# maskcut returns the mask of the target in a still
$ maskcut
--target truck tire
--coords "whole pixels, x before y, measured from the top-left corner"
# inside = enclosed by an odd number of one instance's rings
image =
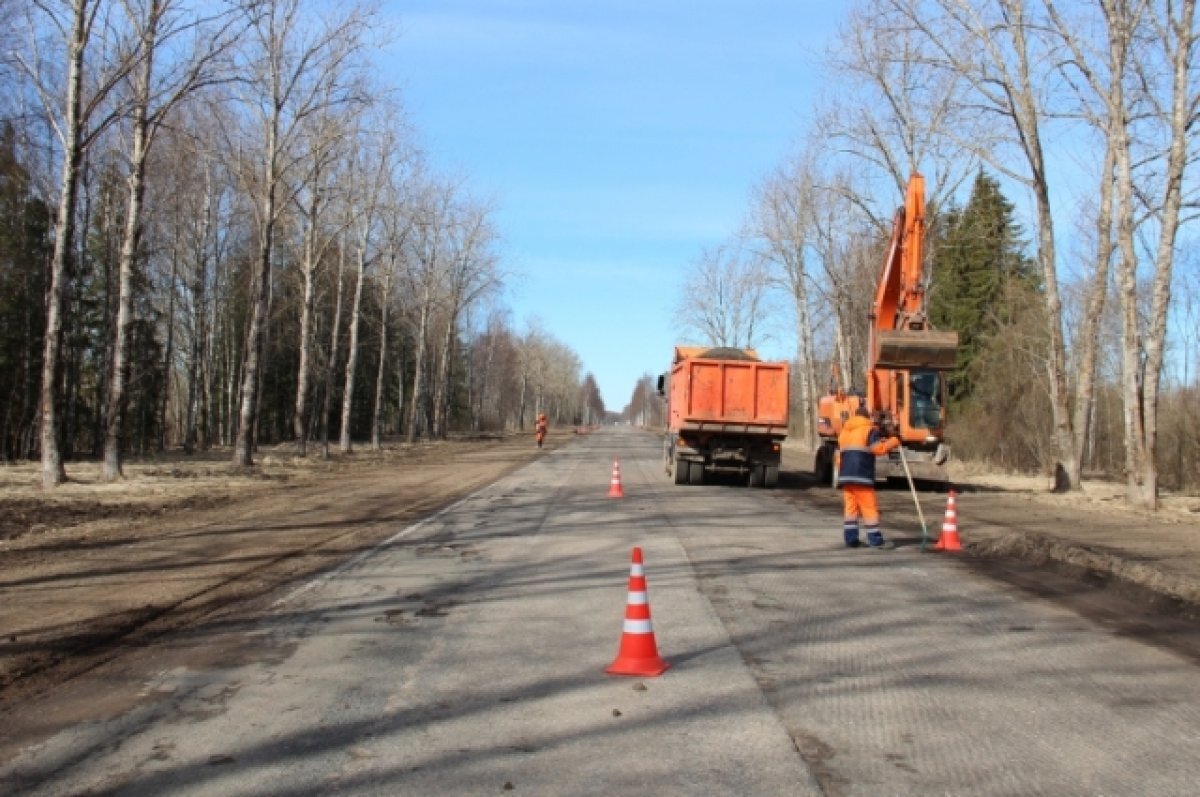
[[[689,467],[688,483],[692,485],[699,485],[703,484],[704,476],[704,467],[702,462],[694,462],[686,463]]]
[[[690,466],[689,462],[680,460],[677,458],[673,460],[672,472],[674,484],[679,485],[687,484],[689,476]]]
[[[833,464],[832,449],[827,445],[822,445],[817,451],[814,460],[813,474],[815,479],[818,484],[830,484],[836,486]]]
[[[763,482],[763,486],[768,489],[773,489],[777,487],[779,474],[779,470],[778,466],[770,465],[764,467]]]
[[[758,488],[764,486],[764,467],[760,465],[751,465],[748,477],[748,486],[751,488]]]

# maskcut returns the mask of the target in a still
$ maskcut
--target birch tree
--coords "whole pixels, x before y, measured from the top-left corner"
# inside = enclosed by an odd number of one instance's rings
[[[756,191],[750,231],[753,240],[760,242],[762,252],[773,268],[770,279],[786,293],[791,303],[796,329],[795,355],[798,369],[795,380],[799,387],[800,422],[799,439],[809,446],[816,445],[817,386],[815,338],[810,309],[811,302],[808,261],[815,189],[809,156],[805,153],[789,160],[766,178]]]
[[[763,260],[753,253],[744,251],[734,245],[723,245],[703,252],[694,264],[692,274],[684,283],[682,296],[676,311],[676,318],[681,327],[694,334],[711,347],[751,348],[757,345],[762,332],[766,300],[767,272]]]
[[[330,104],[326,104],[313,118],[313,124],[302,134],[307,170],[293,194],[302,227],[299,263],[303,285],[300,312],[299,358],[293,420],[293,432],[298,456],[306,457],[309,432],[309,395],[311,387],[312,352],[317,273],[331,247],[339,240],[340,229],[330,222],[338,160],[345,154],[341,144],[347,128]],[[342,214],[342,218],[348,221],[348,214]]]
[[[68,262],[75,242],[77,203],[85,155],[107,129],[120,120],[121,110],[110,104],[116,88],[135,65],[135,49],[125,40],[126,34],[110,16],[111,4],[105,0],[33,0],[33,6],[59,37],[57,52],[45,58],[39,47],[36,32],[31,26],[29,50],[16,56],[21,69],[31,81],[43,105],[62,151],[53,253],[48,276],[46,329],[44,339],[39,410],[41,418],[41,481],[44,489],[51,489],[67,479],[60,448],[59,383],[62,349],[62,328],[65,296],[68,288]],[[65,85],[58,85],[55,75],[65,72]]]
[[[1036,257],[1043,275],[1043,298],[1046,310],[1048,345],[1046,367],[1053,421],[1056,485],[1063,489],[1080,489],[1082,463],[1076,452],[1066,341],[1057,269],[1058,263],[1050,178],[1044,143],[1044,129],[1053,112],[1047,80],[1058,58],[1057,42],[1046,34],[1047,21],[1034,15],[1034,0],[889,0],[892,10],[928,43],[930,63],[965,82],[963,107],[978,116],[958,116],[962,131],[970,131],[970,139],[960,138],[960,143],[1003,175],[1027,187],[1034,199],[1036,223]]]
[[[1167,324],[1178,232],[1184,220],[1186,178],[1195,159],[1195,127],[1200,119],[1200,87],[1194,79],[1197,40],[1195,0],[1165,0],[1154,5],[1147,29],[1150,44],[1159,50],[1140,64],[1137,85],[1148,89],[1141,99],[1151,109],[1142,130],[1139,161],[1149,166],[1138,170],[1133,153],[1120,138],[1117,154],[1117,234],[1120,253],[1118,282],[1122,306],[1122,386],[1126,448],[1127,495],[1134,505],[1156,509],[1158,488],[1157,454],[1159,393],[1166,351]],[[1138,317],[1142,299],[1137,277],[1139,260],[1135,235],[1144,239],[1151,265],[1146,303],[1148,314],[1144,327]],[[1119,47],[1135,19],[1118,17],[1116,13],[1133,11],[1122,3],[1108,16],[1110,47]],[[1135,228],[1135,201],[1148,218],[1139,228]]]
[[[425,178],[420,180],[418,189],[414,192],[413,227],[411,238],[411,257],[408,289],[415,302],[416,320],[414,334],[416,349],[413,356],[414,369],[409,403],[406,441],[411,443],[426,431],[428,424],[422,423],[421,412],[428,404],[428,364],[435,311],[441,295],[443,273],[449,256],[449,235],[457,187],[454,182]]]
[[[197,17],[176,0],[124,0],[125,15],[136,42],[137,62],[130,75],[131,139],[128,156],[126,216],[120,255],[117,317],[113,328],[112,362],[105,414],[105,434],[102,477],[110,481],[122,476],[122,431],[128,375],[127,344],[132,322],[132,287],[141,238],[147,159],[157,134],[171,109],[192,91],[222,77],[220,59],[237,38],[237,9],[220,9],[210,18]],[[191,52],[161,66],[160,51],[186,35],[191,35]]]
[[[381,130],[362,129],[356,136],[348,178],[353,199],[354,219],[350,228],[353,246],[356,280],[350,308],[349,335],[342,399],[340,450],[346,454],[352,450],[351,427],[351,413],[355,388],[355,375],[359,352],[359,333],[362,301],[368,268],[379,256],[381,213],[386,188],[392,178],[394,138],[386,127]]]
[[[371,19],[369,11],[356,5],[342,11],[324,10],[320,17],[302,15],[302,0],[265,0],[262,14],[251,28],[242,71],[246,74],[242,101],[254,116],[262,146],[256,157],[253,204],[257,231],[257,246],[251,278],[251,317],[245,339],[238,419],[233,465],[252,466],[262,351],[270,300],[276,228],[281,214],[291,203],[282,193],[299,157],[297,142],[309,120],[328,107],[345,105],[355,99],[354,63]]]
[[[958,191],[977,165],[977,160],[952,131],[961,124],[962,80],[954,73],[937,67],[929,57],[931,46],[925,37],[891,8],[892,0],[867,0],[851,8],[827,56],[838,90],[816,116],[816,132],[827,151],[846,154],[889,183],[882,190],[883,207],[890,210],[893,196],[903,196],[910,176],[916,171],[925,174],[929,188],[927,203],[932,214]],[[871,214],[887,220],[889,213]]]
[[[463,310],[499,284],[495,254],[489,250],[496,235],[487,206],[467,200],[461,203],[455,210],[454,217],[447,220],[450,228],[448,232],[453,242],[446,264],[444,313],[446,321],[439,358],[439,369],[433,390],[433,435],[444,439],[448,430],[450,366],[453,350],[458,334],[460,316]]]

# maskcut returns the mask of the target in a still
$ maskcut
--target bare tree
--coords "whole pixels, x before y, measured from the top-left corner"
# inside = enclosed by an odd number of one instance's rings
[[[239,415],[233,463],[238,466],[252,466],[261,360],[271,289],[272,263],[276,229],[281,214],[291,203],[280,194],[300,155],[297,141],[309,120],[329,106],[345,105],[354,99],[353,58],[357,54],[371,17],[365,9],[355,5],[340,13],[324,12],[319,17],[302,15],[301,0],[264,0],[263,12],[251,29],[244,67],[245,75],[243,102],[255,114],[262,141],[254,177],[255,193],[253,205],[257,224],[257,249],[252,277],[251,317],[245,341]]]
[[[384,239],[382,256],[386,264],[382,271],[379,331],[379,349],[375,391],[372,414],[371,438],[373,450],[379,450],[382,445],[384,390],[387,363],[389,359],[389,313],[394,301],[392,294],[397,275],[398,265],[405,256],[405,248],[412,229],[412,218],[402,196],[404,188],[398,174],[386,186],[388,197],[382,216],[382,223]]]
[[[105,415],[105,437],[102,477],[111,481],[122,476],[122,429],[129,369],[127,343],[132,322],[132,286],[141,236],[147,160],[156,135],[170,111],[190,92],[220,78],[218,61],[237,38],[237,8],[218,9],[214,17],[203,18],[184,12],[182,0],[125,0],[124,6],[128,22],[137,42],[138,62],[131,75],[131,138],[127,183],[128,194],[125,224],[119,262],[119,295],[112,350],[112,362]],[[159,51],[186,35],[191,36],[192,53],[160,68]]]
[[[751,348],[758,344],[764,314],[768,278],[766,266],[761,257],[733,246],[720,246],[702,253],[696,262],[692,274],[685,282],[681,299],[676,311],[676,317],[679,325],[713,347]]]
[[[1167,0],[1155,4],[1148,31],[1150,40],[1161,48],[1156,58],[1142,61],[1137,84],[1147,88],[1143,101],[1150,106],[1143,157],[1154,166],[1136,175],[1133,151],[1119,147],[1117,157],[1118,242],[1121,255],[1118,268],[1122,310],[1122,370],[1126,447],[1127,493],[1131,503],[1151,509],[1157,507],[1158,477],[1156,463],[1159,393],[1166,349],[1167,323],[1177,236],[1183,220],[1185,179],[1194,160],[1194,129],[1200,118],[1200,91],[1194,79],[1197,40],[1195,0]],[[1139,319],[1138,255],[1134,238],[1134,192],[1150,220],[1139,230],[1152,252],[1152,274],[1149,281],[1148,318],[1143,329]],[[1120,45],[1134,19],[1109,18],[1111,48]],[[1154,63],[1163,67],[1156,75],[1148,65]]]
[[[355,374],[359,352],[358,343],[362,300],[368,267],[380,256],[381,223],[386,189],[393,178],[395,140],[390,126],[385,124],[377,130],[361,129],[354,139],[354,148],[348,177],[355,200],[353,204],[355,218],[351,225],[356,271],[355,289],[350,308],[349,339],[344,381],[341,423],[340,449],[344,454],[352,450],[351,431],[351,413],[355,387]]]
[[[1076,451],[1061,298],[1058,284],[1055,230],[1043,130],[1051,114],[1048,79],[1058,59],[1057,41],[1047,34],[1047,20],[1033,17],[1033,0],[889,0],[892,10],[928,43],[930,64],[964,81],[964,108],[975,116],[959,116],[960,129],[950,126],[960,143],[1001,173],[1027,187],[1035,198],[1037,258],[1042,274],[1048,338],[1047,375],[1053,419],[1056,482],[1060,488],[1079,489],[1082,466]],[[960,135],[969,130],[969,141]]]
[[[817,382],[817,361],[814,332],[811,314],[810,275],[808,269],[811,229],[814,218],[813,206],[817,201],[810,155],[806,153],[789,160],[766,178],[757,188],[749,233],[752,241],[761,242],[761,251],[772,267],[771,282],[779,286],[790,299],[796,327],[796,382],[799,387],[800,423],[800,439],[811,446],[816,444]]]
[[[962,122],[959,113],[963,84],[959,76],[937,67],[928,56],[931,45],[924,36],[891,10],[891,0],[866,0],[851,9],[827,55],[837,90],[824,110],[816,115],[816,132],[825,149],[850,155],[890,182],[883,192],[887,211],[892,205],[890,197],[903,195],[910,175],[915,172],[926,174],[930,188],[928,204],[932,215],[954,196],[977,167],[978,160],[951,130]],[[891,214],[883,212],[881,226]]]
[[[328,219],[335,187],[337,159],[345,154],[341,146],[346,130],[333,105],[326,104],[313,118],[313,124],[302,134],[307,170],[293,194],[303,229],[299,261],[303,283],[300,313],[300,341],[293,423],[293,431],[298,456],[306,456],[309,433],[308,402],[310,387],[317,272],[329,249],[338,241],[342,228],[335,226],[332,230]],[[348,223],[348,214],[342,214],[343,223]]]
[[[61,34],[61,56],[67,82],[61,91],[54,83],[54,66],[43,62],[34,31],[30,30],[31,55],[18,55],[19,65],[31,80],[43,104],[62,149],[54,247],[49,276],[40,404],[41,426],[41,477],[43,489],[51,489],[66,480],[60,448],[59,381],[62,347],[62,321],[68,277],[68,263],[75,240],[75,227],[80,179],[87,151],[111,125],[120,120],[121,108],[111,106],[112,93],[136,63],[135,49],[124,41],[125,33],[108,17],[109,4],[103,0],[34,0],[33,6],[48,20],[52,28]],[[91,65],[95,68],[84,78]]]
[[[445,437],[448,427],[450,365],[453,345],[457,338],[460,316],[463,310],[500,284],[495,255],[490,249],[496,234],[490,220],[489,207],[465,200],[455,211],[451,224],[450,236],[452,247],[443,281],[445,285],[445,327],[439,359],[439,369],[433,392],[433,434],[438,437]]]
[[[413,359],[414,367],[408,412],[406,440],[411,443],[428,428],[428,423],[422,423],[421,412],[428,402],[428,366],[434,323],[434,315],[441,297],[445,272],[453,257],[453,218],[458,187],[456,182],[422,178],[414,195],[411,269],[408,275],[409,291],[416,303],[416,326],[414,333],[416,348]]]

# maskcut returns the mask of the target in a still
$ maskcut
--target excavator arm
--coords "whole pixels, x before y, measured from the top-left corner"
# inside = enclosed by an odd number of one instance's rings
[[[881,368],[899,369],[922,368],[941,370],[954,368],[958,343],[957,333],[936,331],[929,328],[925,307],[925,287],[923,272],[925,223],[924,178],[919,174],[913,174],[908,183],[904,206],[897,210],[888,251],[876,289],[872,319],[870,349],[870,370]]]

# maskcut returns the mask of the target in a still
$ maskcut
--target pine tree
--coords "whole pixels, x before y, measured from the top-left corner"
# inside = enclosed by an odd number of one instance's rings
[[[34,193],[32,178],[18,156],[15,131],[7,122],[0,125],[0,318],[5,320],[0,326],[0,429],[0,460],[32,456],[37,441],[33,433],[37,409],[37,392],[45,324],[45,276],[51,250],[51,208]]]
[[[980,367],[988,348],[1004,328],[1014,323],[1033,293],[1041,288],[1040,276],[1034,264],[1025,254],[1021,227],[1014,221],[1013,206],[1002,194],[998,181],[981,171],[976,179],[967,206],[961,210],[950,210],[935,229],[933,283],[930,293],[929,316],[935,327],[959,332],[959,346],[956,370],[950,376],[949,384],[952,402],[961,403],[977,397]]]

